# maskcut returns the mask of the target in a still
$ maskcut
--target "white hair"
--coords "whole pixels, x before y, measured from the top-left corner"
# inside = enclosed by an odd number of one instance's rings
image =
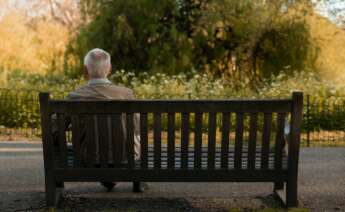
[[[110,70],[111,64],[111,57],[109,53],[101,49],[97,48],[92,50],[85,56],[84,60],[84,64],[86,67],[90,78],[106,78]]]

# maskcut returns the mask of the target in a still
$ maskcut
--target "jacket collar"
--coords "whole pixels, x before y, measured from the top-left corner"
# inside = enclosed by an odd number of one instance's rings
[[[97,79],[92,79],[88,81],[88,85],[90,86],[95,85],[110,84],[113,83],[106,78],[95,78]]]

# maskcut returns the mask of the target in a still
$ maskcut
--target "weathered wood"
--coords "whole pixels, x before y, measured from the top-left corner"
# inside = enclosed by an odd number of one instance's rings
[[[251,113],[266,112],[270,113],[275,112],[291,112],[291,100],[176,100],[172,101],[154,100],[147,101],[141,100],[122,100],[88,101],[68,101],[64,100],[60,101],[52,100],[50,104],[52,112],[60,113],[83,114],[101,114],[124,113],[167,113],[171,112],[180,113],[194,113],[198,112],[211,113],[229,112],[240,113]]]
[[[165,152],[167,152],[168,148],[166,144],[162,144],[161,149],[162,153]],[[181,149],[181,146],[177,145],[175,147],[175,154],[176,154],[180,153]],[[229,153],[234,153],[235,147],[234,145],[229,145]],[[201,153],[208,152],[208,148],[207,146],[203,146],[201,149]],[[149,148],[149,152],[153,150],[153,144],[149,144],[148,146]],[[262,149],[260,146],[257,146],[256,150],[261,153]],[[243,148],[242,152],[244,153],[248,153],[248,149],[247,148]],[[189,146],[189,152],[192,152],[195,147]],[[220,152],[221,148],[220,146],[216,146],[215,149]],[[248,144],[243,144],[246,145]],[[271,154],[271,151],[270,152]]]
[[[277,130],[275,144],[275,169],[281,169],[282,163],[283,146],[284,138],[284,126],[286,114],[282,113],[279,113],[277,119]]]
[[[230,113],[223,113],[222,116],[222,139],[221,152],[222,156],[221,157],[222,163],[221,167],[225,169],[228,168],[228,161],[229,143],[230,124]]]
[[[141,147],[141,167],[143,168],[147,168],[148,158],[148,118],[147,113],[142,113],[140,116],[140,129]]]
[[[97,153],[96,142],[99,139],[96,139],[96,135],[95,131],[96,131],[95,127],[96,127],[95,123],[96,121],[96,117],[92,115],[88,116],[87,115],[86,122],[86,162],[88,167],[93,167],[96,162]]]
[[[243,121],[244,117],[243,113],[237,113],[236,116],[236,124],[235,143],[235,169],[242,169],[242,160],[243,142]]]
[[[303,98],[303,93],[294,93],[292,100],[205,100],[191,101],[187,100],[177,101],[106,100],[102,101],[59,101],[49,100],[49,94],[40,94],[41,115],[46,182],[47,204],[52,206],[56,205],[56,184],[68,181],[94,181],[169,182],[262,182],[287,183],[286,199],[288,206],[297,206],[297,181],[298,161]],[[52,137],[52,114],[65,114],[65,117],[58,115],[58,124],[59,132],[57,145],[61,150],[61,145],[66,143],[65,127],[63,123],[67,113],[72,119],[72,138],[73,150],[67,149],[66,157],[54,150],[54,145]],[[135,163],[134,144],[134,116],[137,112],[141,114],[140,125],[141,160]],[[282,149],[284,118],[290,114],[292,115],[288,157]],[[270,142],[272,123],[272,114],[278,114],[277,131],[275,149],[270,149]],[[175,117],[176,113],[181,113],[181,145],[175,143]],[[202,146],[203,128],[203,114],[208,114],[208,146]],[[235,135],[235,144],[230,146],[230,114],[236,114]],[[262,134],[262,146],[257,146],[258,114],[264,114]],[[216,146],[217,114],[222,114],[221,139],[221,146]],[[162,114],[168,114],[167,137],[167,143],[162,142]],[[153,147],[148,140],[148,113],[153,113]],[[190,131],[189,126],[190,114],[195,114],[194,145],[189,142]],[[250,118],[248,148],[244,138],[244,117],[248,113]],[[81,147],[85,146],[86,141],[86,155],[87,167],[81,166]],[[66,159],[61,167],[56,167],[54,158]],[[99,145],[99,162],[96,158],[96,141]],[[121,126],[124,120],[126,130]],[[93,117],[98,117],[97,121],[92,121]],[[123,145],[126,145],[126,152],[123,151]],[[110,150],[112,151],[113,161],[111,157]],[[127,158],[122,158],[125,153]]]
[[[81,158],[81,137],[81,132],[80,121],[79,116],[73,114],[71,119],[72,121],[72,142],[73,148],[75,155],[74,165],[75,167],[79,167],[80,166]]]
[[[249,136],[248,155],[248,169],[255,169],[255,162],[256,156],[255,158],[256,150],[257,131],[257,124],[258,114],[256,113],[252,114],[250,114],[250,123]]]
[[[57,197],[56,188],[56,169],[54,159],[55,155],[54,154],[54,145],[53,138],[51,133],[52,129],[51,122],[51,109],[49,106],[49,93],[40,93],[39,98],[40,103],[41,121],[42,136],[43,146],[44,166],[45,176],[46,203],[48,207],[55,206]],[[61,179],[60,182],[64,182]]]
[[[219,168],[221,168],[221,162],[220,158],[216,158],[214,164]],[[201,163],[203,168],[208,168],[203,166],[207,165],[207,157],[203,157]],[[154,159],[150,156],[148,162],[150,168],[153,165],[154,161]],[[229,159],[228,164],[234,165],[234,160],[233,156],[230,156]],[[188,168],[190,165],[194,165],[193,157],[189,157],[190,160],[188,162]],[[161,161],[161,165],[167,165],[167,161],[168,162],[166,158],[162,158]],[[273,157],[269,159],[270,163],[270,167],[274,167],[274,159]],[[182,162],[180,158],[177,158],[175,161],[175,165],[177,164],[181,165]],[[248,159],[244,159],[241,163],[247,165],[249,161],[246,160]],[[255,163],[255,167],[259,166],[260,165],[260,161],[259,160]],[[286,164],[287,160],[285,158],[282,163],[282,165]],[[284,169],[287,167],[283,167],[280,169]]]
[[[126,120],[124,120],[124,115],[120,114],[115,114],[111,116],[112,124],[111,122],[112,132],[112,151],[114,163],[117,168],[120,165],[124,159],[124,151],[125,147],[124,138],[125,138],[123,126],[122,122]]]
[[[174,169],[175,161],[175,114],[173,113],[169,113],[168,116],[168,167],[172,169],[173,167]]]
[[[208,167],[209,169],[213,169],[215,165],[215,157],[216,139],[216,113],[209,113],[208,130]]]
[[[194,149],[195,153],[194,157],[195,165],[194,163],[195,168],[201,168],[201,161],[202,143],[202,126],[203,114],[201,113],[195,113],[195,125],[194,134],[195,132],[194,141]]]
[[[286,190],[286,203],[288,207],[298,207],[297,192],[298,169],[299,153],[300,144],[301,128],[302,122],[303,100],[303,92],[294,92],[292,99],[293,100],[291,116],[291,128],[289,148],[288,163],[288,176]]]
[[[277,117],[277,129],[275,145],[275,154],[274,167],[277,171],[278,170],[282,169],[282,160],[283,150],[284,144],[283,146],[284,138],[284,126],[285,122],[286,114],[282,113],[279,113]],[[284,184],[282,181],[278,180],[274,183],[274,191],[278,190],[282,190],[284,188]]]
[[[161,166],[161,113],[154,113],[154,152],[155,164],[155,168],[158,168],[158,170]]]
[[[181,168],[187,168],[188,166],[188,155],[189,137],[189,117],[190,119],[189,113],[184,113],[182,114],[181,135],[181,159],[182,161]]]
[[[261,158],[262,156],[261,164],[261,168],[263,169],[267,169],[268,167],[268,162],[270,146],[271,124],[272,126],[272,114],[268,113],[265,113],[264,116],[264,121],[262,139],[262,151]]]
[[[98,115],[97,118],[98,134],[99,150],[100,164],[102,168],[107,167],[109,162],[109,147],[110,137],[108,127],[108,116],[106,115]]]
[[[146,182],[271,182],[275,179],[280,178],[278,179],[286,180],[287,171],[265,170],[228,170],[220,169],[211,171],[206,169],[178,169],[176,170],[166,169],[97,169],[57,169],[56,174],[56,179],[68,182],[76,182],[83,181],[88,182],[109,181],[113,180],[123,182],[141,181]]]
[[[135,163],[134,164],[135,160],[134,141],[134,115],[133,113],[129,113],[127,114],[126,115],[126,127],[127,137],[126,135],[127,142],[126,144],[127,148],[127,152],[128,168],[132,169],[134,167]]]
[[[66,128],[65,115],[63,114],[58,114],[57,119],[58,117],[58,136],[59,150],[61,166],[63,167],[67,167],[67,150],[66,133]]]
[[[148,164],[149,164],[148,168],[154,168],[154,149],[150,145],[149,149],[148,160]],[[194,160],[193,162],[194,157],[193,148],[190,148],[188,155],[189,160],[188,161],[188,167],[190,168],[194,168]],[[220,148],[216,148],[216,155],[215,159],[216,167],[221,168],[221,150]],[[202,155],[201,161],[202,167],[207,169],[208,157],[208,153],[206,150]],[[166,150],[162,151],[162,155],[161,161],[162,167],[167,166],[168,160],[167,152]],[[181,164],[181,152],[179,151],[175,153],[176,160],[175,161],[175,165],[179,168]],[[270,167],[274,168],[274,161],[275,155],[274,151],[271,151],[269,157]],[[233,165],[234,161],[234,154],[233,152],[229,152],[228,157],[228,163],[229,165]],[[248,160],[247,154],[249,153],[243,153],[243,157],[242,164],[246,165],[248,162],[247,158]],[[287,157],[285,153],[283,155],[283,168],[286,169],[287,159]],[[257,168],[261,166],[260,156],[258,156],[255,164]],[[136,164],[136,168],[141,168],[140,164]],[[73,157],[69,158],[69,160],[73,161]],[[73,156],[73,152],[69,154],[71,154],[71,156]],[[163,149],[163,150],[167,147],[162,147]]]
[[[215,164],[215,168],[211,169],[214,170],[218,170],[223,168],[221,168],[221,164],[220,162],[216,162]],[[201,169],[208,170],[209,170],[207,166],[207,162],[202,162],[201,167]],[[161,168],[162,169],[168,169],[166,161],[162,161]],[[150,161],[148,164],[148,169],[155,169],[154,166],[153,162]],[[189,164],[188,162],[188,169],[194,169],[194,165],[191,161]],[[176,167],[180,167],[181,166],[181,162],[180,161],[176,161],[175,164]],[[270,165],[268,170],[274,170],[274,168],[273,164],[271,165]],[[285,163],[283,164],[284,168],[284,169],[281,170],[287,170],[287,163]],[[259,170],[260,165],[258,162],[256,165],[257,169],[254,170]],[[231,164],[229,161],[229,167],[230,165],[232,166],[235,164],[231,162]],[[237,170],[233,168],[229,168],[231,169],[225,169],[228,170]],[[245,162],[242,164],[247,165],[247,163]],[[241,169],[244,170],[250,170],[248,169]],[[178,169],[174,169],[176,170],[180,170],[180,168]],[[281,180],[283,179],[278,179]],[[281,182],[283,182],[282,180]]]

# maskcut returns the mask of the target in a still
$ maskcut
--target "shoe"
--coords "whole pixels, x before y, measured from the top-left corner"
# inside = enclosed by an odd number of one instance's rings
[[[144,190],[148,190],[149,187],[147,183],[143,182],[133,182],[133,192],[140,193],[146,191]]]
[[[105,187],[109,193],[114,187],[115,187],[117,183],[113,182],[101,182],[101,185]]]

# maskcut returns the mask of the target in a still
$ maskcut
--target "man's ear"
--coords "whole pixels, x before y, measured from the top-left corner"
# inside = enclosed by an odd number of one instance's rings
[[[86,64],[84,67],[84,70],[83,74],[86,80],[87,79],[88,81],[89,77],[88,70]]]
[[[109,70],[109,71],[108,75],[112,73],[113,67],[114,66],[110,65]]]
[[[110,65],[107,75],[108,77],[112,72],[112,65]]]

